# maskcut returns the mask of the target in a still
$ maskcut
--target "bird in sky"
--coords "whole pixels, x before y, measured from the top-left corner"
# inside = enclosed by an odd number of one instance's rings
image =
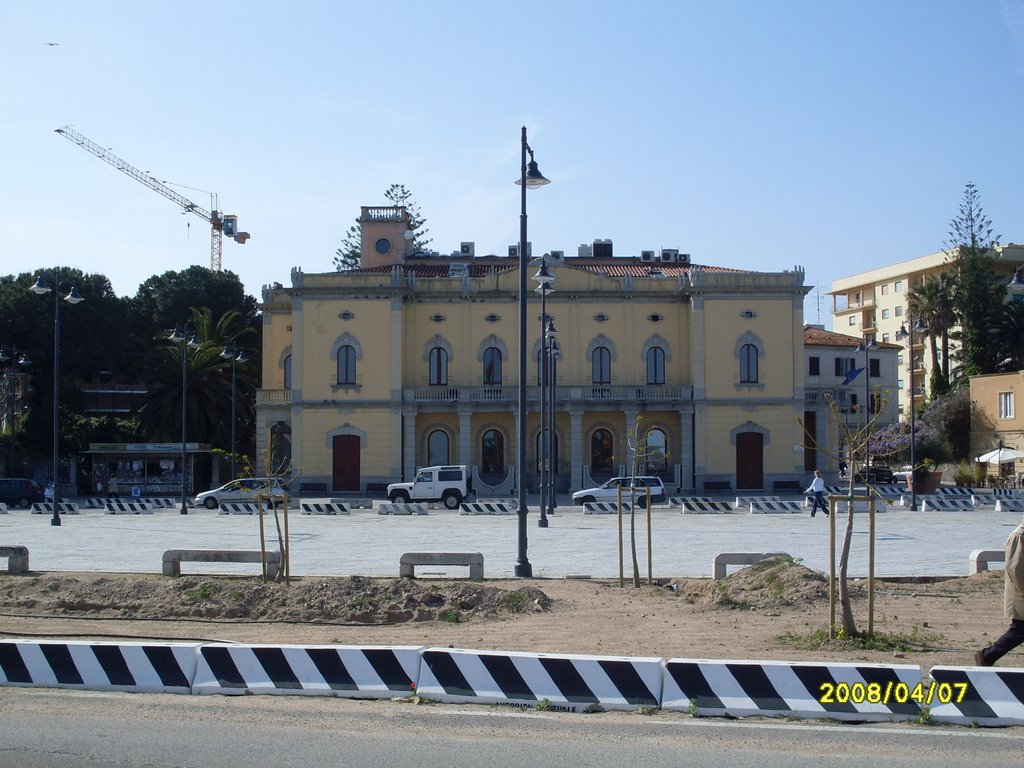
[[[55,42],[49,42],[45,44],[49,46],[59,46],[59,43]]]

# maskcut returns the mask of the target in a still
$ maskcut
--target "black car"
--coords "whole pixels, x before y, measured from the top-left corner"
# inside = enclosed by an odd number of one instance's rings
[[[891,484],[896,482],[895,475],[891,469],[883,467],[874,467],[872,466],[855,474],[855,482],[861,483],[865,482],[865,475],[868,484]]]
[[[42,487],[34,480],[22,478],[0,478],[0,502],[12,506],[16,506],[24,509],[29,507],[32,503],[40,503],[44,501],[44,493]]]

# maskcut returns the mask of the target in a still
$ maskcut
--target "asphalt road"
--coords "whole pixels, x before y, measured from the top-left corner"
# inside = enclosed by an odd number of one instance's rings
[[[489,708],[391,702],[361,702],[324,698],[257,696],[240,697],[109,694],[30,689],[0,689],[0,768],[96,768],[118,766],[153,768],[246,768],[272,766],[391,768],[398,765],[432,767],[642,765],[646,768],[738,768],[848,766],[855,768],[877,765],[882,754],[886,768],[1020,767],[1024,741],[1022,729],[986,730],[929,726],[883,726],[745,721],[697,720],[676,712],[651,715],[616,713],[585,715],[527,712],[500,707]]]
[[[0,544],[28,546],[33,570],[137,572],[160,572],[162,553],[171,548],[218,549],[260,549],[259,525],[257,516],[220,515],[202,508],[184,516],[173,508],[148,515],[112,515],[84,510],[77,516],[65,516],[60,527],[51,526],[49,516],[16,510],[0,516]],[[338,575],[397,576],[400,554],[415,551],[467,551],[483,553],[487,578],[512,578],[517,557],[517,516],[469,516],[437,509],[424,516],[379,515],[373,510],[353,510],[349,516],[288,515],[293,575]],[[725,551],[785,551],[816,571],[829,571],[829,521],[820,514],[812,520],[807,513],[754,515],[747,513],[704,515],[684,514],[666,507],[653,510],[651,532],[654,576],[711,576],[713,555]],[[1020,522],[1020,513],[979,510],[967,512],[916,512],[893,508],[876,516],[876,576],[967,575],[969,553],[976,549],[1002,550],[1008,533]],[[535,507],[528,517],[528,555],[535,577],[580,575],[609,579],[618,575],[618,529],[615,515],[584,515],[580,507],[560,507],[547,528],[538,528]],[[867,575],[868,526],[866,514],[857,513],[850,575]],[[646,571],[647,528],[645,515],[637,514],[637,538],[641,571]],[[185,564],[182,572],[224,572],[225,566]],[[419,575],[467,575],[467,569],[424,569]],[[231,573],[256,573],[255,566],[227,566]],[[277,549],[272,522],[267,522],[271,548]],[[836,520],[840,544],[845,517]],[[626,519],[624,536],[629,547],[629,523]]]

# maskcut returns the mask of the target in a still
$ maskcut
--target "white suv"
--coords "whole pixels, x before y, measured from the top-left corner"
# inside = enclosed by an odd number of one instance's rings
[[[254,502],[257,494],[265,496],[270,495],[274,497],[276,502],[284,496],[285,489],[276,478],[267,478],[246,478],[234,480],[216,489],[203,492],[197,495],[195,502],[197,506],[202,505],[209,509],[216,509],[220,504],[228,502]]]
[[[578,491],[572,494],[573,503],[581,505],[592,502],[616,502],[619,486],[623,487],[622,496],[628,501],[630,484],[637,489],[636,493],[637,505],[643,507],[646,503],[646,488],[650,489],[652,503],[663,503],[666,497],[665,487],[661,478],[656,476],[638,476],[634,478],[626,477],[615,477],[598,487]]]
[[[402,503],[413,501],[442,501],[445,507],[452,510],[457,509],[473,491],[468,468],[464,465],[426,467],[419,469],[413,482],[394,483],[387,486],[388,499],[393,502]]]

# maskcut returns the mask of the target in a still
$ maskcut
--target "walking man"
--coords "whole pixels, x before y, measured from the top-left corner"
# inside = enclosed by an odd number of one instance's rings
[[[829,510],[824,498],[825,486],[824,481],[819,470],[815,470],[814,477],[810,486],[804,493],[812,496],[812,506],[810,516],[814,517],[819,506],[826,517],[829,516]]]
[[[980,666],[991,666],[1001,657],[1024,642],[1024,552],[1024,521],[1009,536],[1006,543],[1004,577],[1004,616],[1011,621],[1009,628],[988,647],[975,652],[974,657],[975,663]]]

